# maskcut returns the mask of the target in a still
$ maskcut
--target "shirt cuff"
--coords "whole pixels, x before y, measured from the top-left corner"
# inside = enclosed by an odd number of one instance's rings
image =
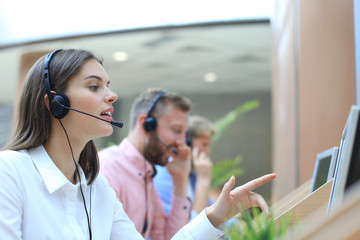
[[[212,225],[207,216],[205,212],[205,210],[202,211],[202,212],[189,223],[188,223],[190,231],[191,231],[191,236],[195,239],[217,239],[221,238],[224,234],[222,230],[224,226],[222,224],[217,228]]]
[[[177,195],[173,195],[172,198],[172,204],[171,202],[172,209],[176,209],[176,213],[179,214],[186,216],[189,218],[190,216],[191,207],[191,203],[189,200],[189,199],[176,196]]]

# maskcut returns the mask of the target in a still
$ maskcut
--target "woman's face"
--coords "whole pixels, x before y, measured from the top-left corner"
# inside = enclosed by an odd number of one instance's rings
[[[199,150],[199,152],[205,153],[208,157],[211,153],[210,147],[211,143],[211,138],[209,137],[203,136],[199,136],[199,137],[192,139],[192,147],[197,147]]]
[[[70,107],[104,119],[112,122],[112,114],[114,110],[112,105],[118,98],[117,94],[110,90],[109,85],[110,82],[106,73],[101,64],[94,59],[91,59],[82,66],[81,71],[72,78],[68,83],[65,93],[69,98],[70,102]],[[62,121],[72,139],[82,141],[89,141],[99,137],[111,135],[113,131],[112,125],[108,123],[80,113],[70,110],[68,114],[64,117]]]

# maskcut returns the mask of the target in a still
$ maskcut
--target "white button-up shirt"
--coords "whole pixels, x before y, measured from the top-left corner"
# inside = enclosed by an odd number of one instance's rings
[[[0,239],[12,239],[37,240],[54,239],[65,240],[78,239],[89,239],[87,218],[80,190],[80,183],[72,184],[55,165],[48,155],[42,145],[34,149],[17,151],[0,151]],[[81,187],[83,191],[87,208],[91,222],[92,235],[94,240],[111,239],[143,239],[141,235],[137,232],[134,225],[123,210],[122,205],[116,198],[114,191],[109,187],[104,177],[99,175],[89,187],[83,172],[80,167]],[[216,239],[222,236],[223,232],[213,227],[203,212],[193,223],[182,228],[173,239]]]

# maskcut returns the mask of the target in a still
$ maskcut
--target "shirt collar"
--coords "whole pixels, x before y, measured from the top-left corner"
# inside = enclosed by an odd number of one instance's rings
[[[125,138],[120,144],[119,146],[126,158],[131,164],[134,168],[136,168],[139,172],[143,173],[143,177],[148,176],[153,176],[154,172],[154,168],[153,167],[144,157],[138,150],[129,140],[128,138]]]
[[[28,150],[29,155],[34,163],[42,178],[50,194],[51,194],[59,189],[63,186],[67,184],[72,184],[65,176],[57,167],[46,152],[45,148],[42,145]],[[78,167],[80,175],[82,188],[86,187],[87,183],[84,172],[81,167]],[[75,185],[77,186],[80,184],[78,183]]]

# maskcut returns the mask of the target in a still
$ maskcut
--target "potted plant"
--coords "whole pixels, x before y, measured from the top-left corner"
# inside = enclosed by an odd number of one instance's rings
[[[288,234],[288,230],[290,226],[291,222],[291,217],[283,218],[280,222],[274,221],[273,215],[267,216],[260,212],[259,208],[251,208],[241,212],[241,216],[237,217],[238,221],[236,221],[230,225],[225,225],[225,234],[224,239],[231,240],[276,240],[287,239]]]

